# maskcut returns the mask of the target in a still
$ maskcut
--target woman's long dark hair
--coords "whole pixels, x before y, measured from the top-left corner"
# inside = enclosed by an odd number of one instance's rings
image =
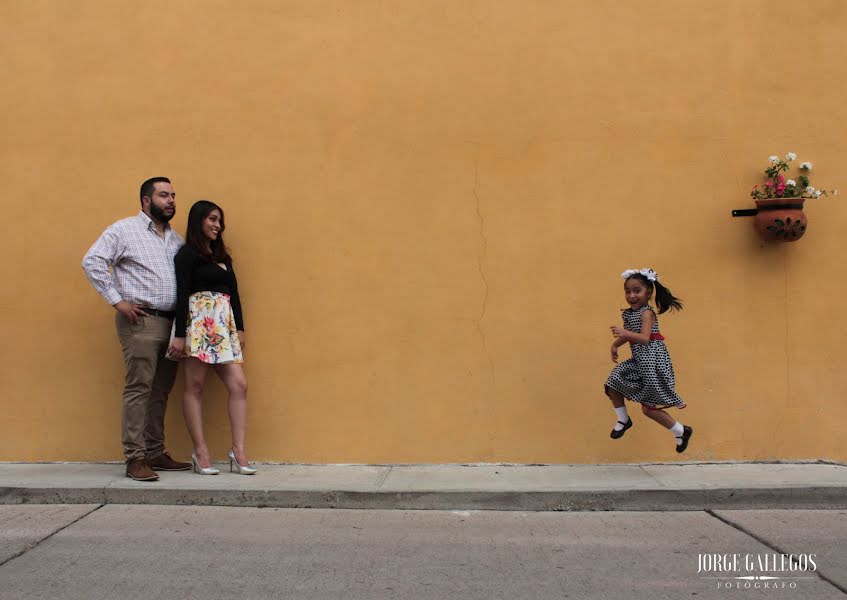
[[[190,208],[186,232],[186,243],[201,255],[216,263],[222,263],[230,267],[232,264],[232,260],[224,243],[223,236],[225,229],[224,213],[223,209],[214,203],[206,200],[199,200]],[[207,248],[207,239],[203,232],[203,224],[207,216],[215,209],[220,212],[220,228],[217,239],[210,242],[210,252]]]
[[[654,281],[650,281],[647,277],[639,273],[636,273],[628,278],[634,278],[644,283],[648,290],[651,294],[655,288],[655,302],[657,306],[659,315],[669,310],[683,310],[682,300],[674,296],[667,287],[663,286],[658,280]]]

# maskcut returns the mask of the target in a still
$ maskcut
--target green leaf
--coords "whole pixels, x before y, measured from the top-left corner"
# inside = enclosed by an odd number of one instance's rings
[[[775,219],[774,221],[779,227],[783,227],[785,226],[785,222],[783,220],[779,219]]]

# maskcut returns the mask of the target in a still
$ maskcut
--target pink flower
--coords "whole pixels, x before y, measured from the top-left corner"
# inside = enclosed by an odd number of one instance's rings
[[[203,325],[208,334],[214,333],[215,329],[215,320],[211,317],[205,317],[203,321]]]
[[[767,187],[772,187],[773,185],[774,184],[770,181],[767,181],[764,185]]]
[[[780,183],[783,183],[784,181],[784,177],[782,175],[778,175],[777,177],[777,181]]]

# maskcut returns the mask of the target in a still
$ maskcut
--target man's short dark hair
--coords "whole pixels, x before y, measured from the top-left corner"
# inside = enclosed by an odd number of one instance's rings
[[[155,184],[160,182],[165,183],[172,183],[167,177],[154,177],[147,180],[141,185],[140,192],[140,198],[143,206],[143,198],[146,196],[151,198],[155,190]]]

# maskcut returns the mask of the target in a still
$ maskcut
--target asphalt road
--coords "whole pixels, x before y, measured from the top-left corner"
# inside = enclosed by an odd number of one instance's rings
[[[695,598],[801,598],[806,599],[847,598],[847,511],[585,512],[480,512],[271,509],[175,506],[105,505],[0,505],[0,597],[4,599],[125,599],[359,599],[624,598],[628,600]]]

